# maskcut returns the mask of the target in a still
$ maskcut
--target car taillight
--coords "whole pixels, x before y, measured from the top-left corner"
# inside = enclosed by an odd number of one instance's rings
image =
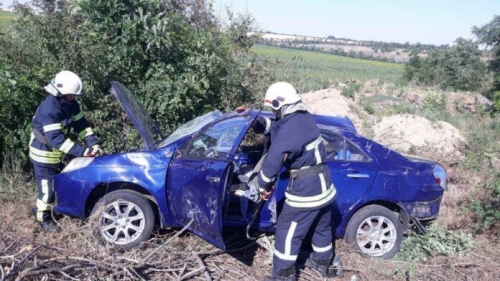
[[[433,170],[433,174],[435,178],[437,184],[441,186],[444,189],[446,189],[446,179],[447,175],[445,169],[441,166],[437,164],[436,164]]]

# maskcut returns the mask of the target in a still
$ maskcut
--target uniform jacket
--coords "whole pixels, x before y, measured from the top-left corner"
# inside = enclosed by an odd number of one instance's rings
[[[31,135],[29,154],[31,160],[44,165],[60,164],[63,153],[76,156],[83,156],[86,147],[75,142],[68,137],[71,129],[78,134],[78,138],[85,141],[88,147],[95,145],[98,141],[80,109],[79,105],[76,100],[70,102],[66,102],[60,97],[56,97],[52,95],[48,95],[46,99],[39,105],[32,122],[34,131],[36,130],[45,137],[47,144],[37,139],[33,133]]]
[[[286,115],[278,121],[272,122],[270,127],[271,143],[266,157],[263,162],[258,180],[260,187],[267,189],[271,186],[283,165],[290,171],[294,171],[308,168],[325,162],[326,156],[324,145],[317,125],[312,115],[306,111],[298,111]],[[326,171],[318,175],[302,179],[293,180],[291,179],[285,195],[287,200],[284,202],[293,207],[311,209],[319,209],[331,203],[336,195],[336,191],[332,183],[330,173],[326,166]]]

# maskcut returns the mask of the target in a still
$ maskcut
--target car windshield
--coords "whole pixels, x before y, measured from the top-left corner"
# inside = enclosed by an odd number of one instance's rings
[[[186,123],[180,127],[168,137],[160,143],[159,147],[163,147],[168,145],[186,136],[198,131],[206,125],[222,116],[222,114],[219,110],[215,110],[217,111],[210,112],[204,115],[197,117]]]

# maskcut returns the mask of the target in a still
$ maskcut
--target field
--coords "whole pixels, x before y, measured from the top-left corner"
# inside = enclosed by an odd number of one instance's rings
[[[14,16],[14,14],[9,12],[0,11],[0,27],[2,27],[7,26],[9,22]]]
[[[275,75],[278,81],[287,81],[297,86],[301,92],[305,92],[327,88],[332,85],[339,83],[377,79],[381,82],[396,83],[401,79],[404,69],[404,64],[390,63],[356,59],[314,52],[288,49],[257,45],[252,48],[253,52],[263,59],[267,59],[275,69]]]
[[[490,173],[490,161],[485,157],[500,145],[500,116],[493,120],[478,108],[467,109],[469,104],[455,100],[444,102],[434,94],[437,90],[429,88],[413,88],[408,85],[398,85],[405,65],[356,59],[319,53],[262,46],[257,45],[252,49],[259,59],[266,61],[268,67],[273,69],[276,79],[289,81],[305,92],[332,87],[324,92],[338,92],[344,97],[350,95],[349,105],[369,127],[384,116],[401,113],[420,115],[433,120],[448,121],[461,130],[468,140],[463,149],[465,160],[449,164],[449,189],[445,192],[439,218],[429,227],[427,235],[417,235],[414,231],[406,235],[400,253],[392,260],[369,259],[362,257],[340,240],[336,241],[337,251],[342,257],[346,277],[339,280],[500,280],[499,224],[484,227],[478,227],[491,218],[492,209],[480,209],[484,206],[497,206],[497,199],[488,199],[486,188],[500,188],[499,172]],[[31,211],[36,199],[34,179],[22,173],[23,166],[18,157],[2,155],[6,164],[0,170],[0,204],[2,211],[0,218],[0,281],[11,280],[260,280],[270,271],[273,252],[273,235],[263,233],[257,241],[247,241],[241,230],[228,229],[225,236],[229,251],[223,252],[185,230],[177,228],[155,231],[152,237],[138,248],[128,251],[121,251],[102,244],[95,237],[95,217],[84,220],[62,217],[57,221],[62,230],[58,233],[43,233],[34,220]],[[306,269],[299,276],[300,281],[321,280],[316,272]],[[11,18],[12,14],[0,12],[0,28]],[[362,88],[345,87],[353,91],[349,94],[341,85],[355,82]],[[325,108],[334,103],[322,96],[320,102]],[[425,150],[422,155],[431,159],[436,156]],[[458,93],[438,93],[443,95],[458,96]]]

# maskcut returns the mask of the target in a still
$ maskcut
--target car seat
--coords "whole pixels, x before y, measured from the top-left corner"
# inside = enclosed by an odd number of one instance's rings
[[[350,160],[351,156],[351,152],[348,150],[340,149],[335,157],[335,159],[340,160]]]

